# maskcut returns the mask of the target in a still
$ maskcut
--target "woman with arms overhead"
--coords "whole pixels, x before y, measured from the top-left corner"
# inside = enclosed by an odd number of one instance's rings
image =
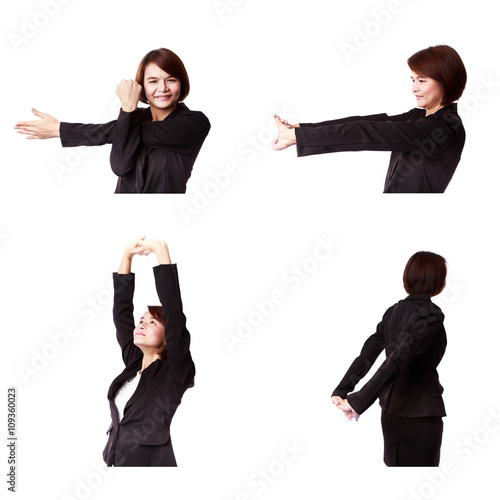
[[[444,193],[460,160],[465,141],[465,131],[458,113],[455,101],[459,99],[465,88],[467,77],[465,66],[457,52],[449,46],[439,45],[419,51],[407,60],[411,71],[412,90],[418,107],[400,115],[390,116],[383,114],[351,117],[318,123],[303,123],[291,125],[285,120],[275,116],[279,134],[271,146],[276,150],[281,150],[293,145],[297,145],[297,156],[304,156],[335,152],[371,150],[392,152],[384,186],[384,193]]]
[[[190,335],[186,327],[186,319],[183,311],[176,264],[171,264],[168,248],[165,242],[140,238],[126,246],[118,272],[113,274],[114,288],[113,318],[125,368],[112,382],[108,394],[112,422],[108,432],[108,441],[102,455],[107,466],[176,466],[170,433],[170,424],[185,391],[194,385],[195,367],[190,354]],[[149,306],[136,325],[133,315],[133,300],[135,277],[131,270],[131,262],[134,255],[147,255],[155,252],[159,265],[153,268],[157,291],[161,306]]]
[[[366,340],[360,354],[353,362],[332,395],[332,402],[345,413],[348,420],[357,420],[378,398],[382,409],[382,427],[384,439],[384,461],[387,466],[439,466],[443,426],[442,417],[446,415],[437,368],[445,352],[447,341],[443,323],[444,316],[440,308],[431,301],[431,297],[438,295],[445,288],[447,271],[445,259],[439,255],[426,251],[414,254],[407,262],[403,277],[404,288],[409,295],[386,311],[374,334]],[[366,384],[358,391],[352,392],[357,384],[368,372],[379,355],[385,349],[386,359]]]
[[[190,85],[186,69],[178,56],[168,49],[162,48],[147,53],[140,63],[135,80],[122,80],[116,90],[122,104],[117,120],[98,125],[60,122],[51,116],[33,109],[33,113],[41,120],[18,122],[15,127],[17,131],[31,139],[43,139],[59,137],[63,147],[100,145],[112,143],[110,161],[112,170],[118,177],[115,193],[184,193],[195,161],[210,128],[210,122],[202,112],[192,111],[182,102],[189,93]],[[138,101],[145,103],[150,107],[138,107]]]

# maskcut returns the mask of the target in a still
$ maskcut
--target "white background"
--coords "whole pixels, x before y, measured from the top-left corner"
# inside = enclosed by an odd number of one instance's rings
[[[18,388],[18,499],[133,498],[167,494],[169,498],[245,499],[371,497],[390,500],[476,496],[493,490],[499,465],[500,403],[498,396],[498,202],[497,115],[499,102],[498,31],[493,1],[464,2],[413,0],[337,2],[328,1],[200,0],[183,1],[47,1],[44,13],[43,0],[11,2],[2,7],[3,95],[0,246],[4,385]],[[105,468],[101,458],[110,419],[106,396],[110,381],[123,369],[111,317],[110,275],[117,269],[124,245],[141,234],[167,240],[178,269],[197,373],[195,388],[188,390],[171,425],[178,468]],[[449,263],[448,287],[435,300],[445,312],[449,346],[439,369],[447,411],[440,469],[388,468],[383,464],[379,406],[375,403],[356,423],[347,421],[328,397],[387,308],[405,296],[401,278],[407,258],[419,249],[441,253]],[[294,121],[318,121],[356,114],[401,113],[414,107],[406,58],[418,50],[443,42],[459,50],[468,70],[468,86],[459,106],[468,136],[461,163],[445,195],[382,195],[389,153],[371,152],[335,154],[296,159],[294,147],[278,154],[268,147],[274,133],[271,114],[276,111]],[[115,118],[120,107],[114,90],[121,78],[133,78],[142,55],[157,47],[169,47],[184,60],[193,86],[185,104],[208,115],[213,126],[195,165],[186,195],[113,196],[116,179],[109,168],[109,147],[62,149],[59,141],[27,141],[13,131],[14,122],[30,118],[32,106],[63,121],[104,122]],[[157,261],[152,257],[134,259],[137,314],[157,300],[151,268]],[[231,350],[226,339],[268,299],[279,289],[284,299]],[[322,262],[312,260],[320,239],[336,243]],[[289,279],[294,265],[305,269],[305,277],[293,282]],[[357,52],[346,58],[345,44],[358,45]],[[296,455],[283,454],[287,444],[296,447]],[[233,174],[221,174],[231,165]]]

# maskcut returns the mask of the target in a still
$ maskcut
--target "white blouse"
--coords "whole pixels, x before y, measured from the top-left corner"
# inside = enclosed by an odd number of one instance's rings
[[[140,378],[141,373],[137,372],[135,376],[124,383],[120,389],[115,397],[115,403],[118,409],[119,417],[119,421],[121,421],[125,407],[128,401],[135,391],[138,385]]]

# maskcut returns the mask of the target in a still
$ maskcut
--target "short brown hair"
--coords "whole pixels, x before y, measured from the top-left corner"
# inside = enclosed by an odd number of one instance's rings
[[[436,295],[441,292],[445,285],[447,272],[446,260],[440,255],[427,251],[421,251],[414,254],[408,261],[405,267],[403,278],[404,288],[408,294],[426,294],[431,297]]]
[[[181,86],[181,92],[179,100],[182,101],[189,95],[190,85],[187,72],[181,59],[171,50],[164,48],[160,48],[149,52],[144,56],[139,65],[136,76],[136,82],[140,84],[143,88],[140,101],[144,103],[148,103],[144,89],[144,76],[146,67],[151,63],[154,63],[171,76],[179,79]]]
[[[411,70],[426,77],[436,80],[439,85],[443,97],[442,102],[442,106],[447,106],[460,98],[465,88],[467,80],[467,73],[463,62],[456,50],[447,45],[437,45],[420,51],[412,55],[407,62]]]
[[[147,306],[148,310],[152,317],[165,327],[165,323],[163,317],[163,310],[161,306]],[[167,357],[167,353],[166,344],[163,344],[159,350],[157,354],[159,354],[161,360],[162,359],[166,359]]]

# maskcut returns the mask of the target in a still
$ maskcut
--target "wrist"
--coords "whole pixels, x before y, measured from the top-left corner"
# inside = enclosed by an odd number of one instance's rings
[[[161,264],[171,264],[168,248],[167,244],[163,241],[155,241],[154,247],[154,251],[158,259],[158,263]]]
[[[122,106],[122,111],[129,113],[135,111],[137,108],[137,103],[133,104],[127,103],[123,103]]]

